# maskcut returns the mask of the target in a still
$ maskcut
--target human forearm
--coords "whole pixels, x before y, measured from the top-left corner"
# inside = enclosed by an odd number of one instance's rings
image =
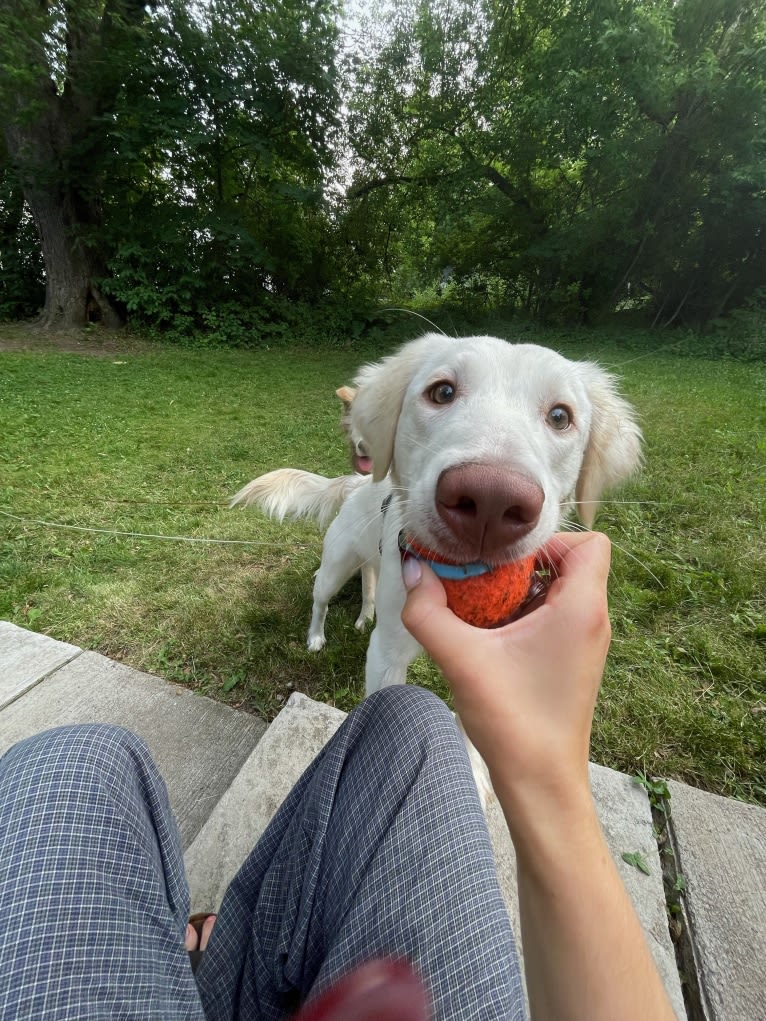
[[[450,684],[456,709],[470,740],[485,760],[516,847],[525,962],[534,1021],[663,1021],[674,1017],[637,918],[602,835],[590,793],[588,759],[592,719],[611,635],[606,593],[611,551],[604,536],[591,533],[557,535],[541,553],[541,561],[549,564],[552,581],[543,605],[507,627],[482,632],[455,618],[447,608],[444,590],[428,569],[405,564],[403,576],[410,594],[401,619],[432,655]]]
[[[606,843],[586,784],[574,783],[569,790],[546,791],[527,798],[512,795],[495,781],[516,848],[524,962],[533,1021],[662,1021],[675,1017],[655,966],[642,929]]]

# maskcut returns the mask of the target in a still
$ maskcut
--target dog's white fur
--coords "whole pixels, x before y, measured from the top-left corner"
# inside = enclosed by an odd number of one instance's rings
[[[529,556],[548,540],[575,505],[584,525],[591,527],[602,493],[629,477],[641,462],[641,434],[632,408],[617,392],[615,379],[594,363],[573,362],[546,348],[484,336],[455,338],[429,333],[379,362],[362,367],[355,381],[357,391],[350,408],[351,426],[365,441],[373,462],[373,475],[330,479],[286,468],[254,480],[234,497],[232,503],[255,503],[275,518],[309,516],[323,523],[339,508],[325,535],[321,565],[316,576],[308,648],[319,651],[325,643],[324,622],[330,599],[356,571],[366,571],[368,591],[378,568],[377,617],[367,656],[366,693],[406,680],[406,670],[421,648],[400,622],[405,598],[397,537],[403,528],[422,544],[457,562],[482,558],[492,563]],[[437,485],[447,471],[467,466],[480,472],[510,473],[531,481],[545,498],[532,528],[502,550],[470,548],[465,539],[451,530],[436,506]],[[568,429],[556,429],[547,415],[556,406],[564,406],[572,419]],[[434,385],[449,382],[454,395],[447,404],[434,402]],[[357,627],[372,615],[370,600],[366,599]]]

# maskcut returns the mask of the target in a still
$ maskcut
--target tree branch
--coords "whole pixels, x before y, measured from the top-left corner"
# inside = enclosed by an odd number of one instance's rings
[[[482,169],[485,177],[504,195],[527,210],[531,210],[531,204],[528,197],[522,193],[520,189],[494,167],[490,165],[486,165]]]
[[[349,198],[354,199],[362,198],[373,191],[379,189],[404,184],[429,185],[456,175],[456,171],[448,173],[430,173],[419,175],[389,175],[359,184],[350,186],[347,194]]]

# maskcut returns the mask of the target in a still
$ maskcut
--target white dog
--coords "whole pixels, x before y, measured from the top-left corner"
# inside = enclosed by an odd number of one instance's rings
[[[325,643],[324,622],[329,601],[353,574],[362,570],[366,599],[356,626],[361,628],[371,616],[377,569],[377,623],[370,640],[366,669],[366,694],[390,684],[406,682],[407,667],[421,649],[400,621],[405,598],[398,540],[401,531],[450,561],[464,563],[481,560],[492,566],[528,556],[541,548],[575,506],[583,523],[590,528],[603,492],[625,480],[640,465],[641,436],[632,407],[616,393],[615,379],[594,364],[573,362],[548,349],[485,336],[458,338],[429,334],[404,346],[398,353],[360,369],[350,413],[352,428],[364,438],[373,463],[373,475],[331,479],[286,468],[253,480],[233,498],[232,503],[257,504],[272,517],[310,517],[324,525],[337,510],[324,539],[321,565],[316,575],[308,648],[319,651]]]

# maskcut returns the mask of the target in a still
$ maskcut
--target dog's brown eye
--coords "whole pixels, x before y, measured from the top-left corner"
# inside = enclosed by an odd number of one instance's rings
[[[556,431],[564,431],[569,428],[571,421],[571,415],[567,408],[562,405],[556,405],[547,413],[547,421]]]
[[[429,391],[429,397],[434,403],[442,405],[451,403],[455,397],[455,388],[450,382],[442,381],[433,385]]]

